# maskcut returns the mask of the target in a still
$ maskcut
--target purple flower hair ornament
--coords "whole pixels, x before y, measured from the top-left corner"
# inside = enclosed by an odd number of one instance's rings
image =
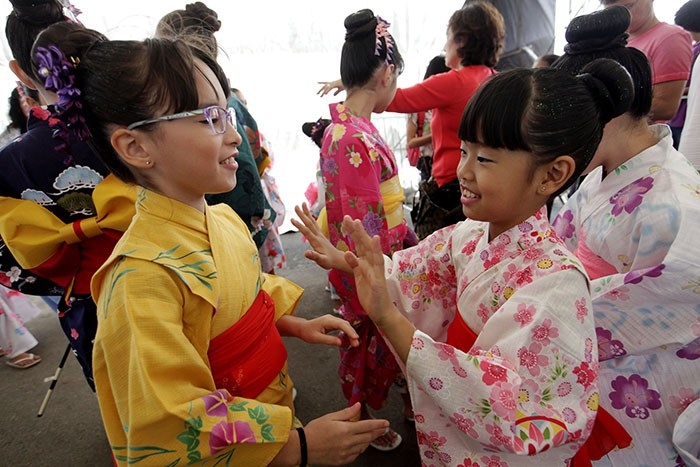
[[[70,161],[70,134],[69,129],[73,130],[80,141],[85,141],[91,136],[82,113],[81,91],[75,85],[75,68],[80,62],[78,58],[73,57],[69,60],[57,46],[49,44],[48,48],[38,47],[36,54],[37,61],[39,65],[38,74],[44,78],[44,86],[47,90],[55,92],[58,98],[54,115],[59,121],[52,136],[60,142],[56,149],[67,153]]]
[[[393,46],[394,48],[393,40],[388,31],[389,23],[377,15],[377,25],[375,29],[376,44],[375,49],[375,56],[380,57],[383,47],[386,52],[384,61],[387,66],[393,61]]]

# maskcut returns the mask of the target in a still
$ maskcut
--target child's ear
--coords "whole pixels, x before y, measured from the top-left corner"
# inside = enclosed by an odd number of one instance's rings
[[[562,186],[566,184],[575,171],[577,165],[571,156],[565,155],[558,157],[553,161],[544,166],[545,170],[542,176],[540,184],[538,188],[538,193],[543,195],[550,196],[559,190]]]
[[[36,90],[37,86],[33,81],[21,68],[16,60],[10,60],[9,65],[11,70],[22,83],[26,86],[31,89]]]
[[[144,169],[153,167],[153,160],[144,142],[141,134],[137,133],[133,130],[128,130],[125,128],[118,128],[112,135],[110,139],[112,146],[123,161],[130,166],[140,169]]]

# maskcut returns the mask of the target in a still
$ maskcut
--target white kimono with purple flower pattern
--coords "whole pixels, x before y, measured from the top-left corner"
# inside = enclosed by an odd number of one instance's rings
[[[632,434],[633,447],[609,454],[599,465],[662,467],[684,465],[672,445],[672,433],[679,414],[693,401],[700,397],[700,246],[697,235],[700,231],[700,177],[686,158],[673,148],[669,130],[664,124],[652,127],[661,141],[637,155],[603,178],[601,167],[592,172],[562,209],[554,222],[554,227],[570,249],[576,253],[590,275],[599,352],[601,404]]]
[[[387,277],[390,290],[399,307],[417,327],[406,365],[422,462],[426,466],[564,466],[590,434],[598,404],[595,334],[587,279],[580,264],[553,232],[544,209],[489,242],[487,223],[468,220],[436,232],[415,247],[395,253],[392,260],[387,260]],[[446,343],[447,329],[455,316],[455,310],[479,337],[467,354]]]

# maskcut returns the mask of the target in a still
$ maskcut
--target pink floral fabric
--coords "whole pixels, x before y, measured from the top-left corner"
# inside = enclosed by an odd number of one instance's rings
[[[603,465],[626,466],[671,466],[684,465],[672,442],[672,435],[677,418],[689,404],[700,397],[700,296],[700,245],[696,239],[700,224],[700,177],[686,158],[673,149],[669,130],[665,125],[652,126],[660,142],[635,156],[603,178],[600,167],[592,172],[562,209],[552,225],[573,251],[588,251],[613,269],[605,274],[601,268],[589,268],[590,261],[581,258],[590,276],[599,356],[601,403],[627,430],[633,438],[633,447],[609,454]]]
[[[379,184],[398,175],[398,167],[391,150],[370,121],[352,114],[342,103],[330,105],[332,124],[325,130],[320,163],[325,189],[327,217],[330,241],[341,250],[354,249],[352,242],[343,232],[341,224],[345,215],[361,220],[366,231],[371,235],[380,235],[383,253],[390,255],[404,247],[404,243],[415,244],[418,240],[404,221],[391,229],[388,225]],[[366,401],[370,407],[378,409],[383,406],[390,388],[399,371],[396,361],[380,333],[359,304],[353,277],[334,270],[329,273],[329,278],[342,302],[340,313],[358,332],[362,345],[353,349],[347,340],[340,348],[341,357],[339,372],[344,393],[350,404],[359,401]]]
[[[488,224],[468,220],[433,233],[416,247],[397,252],[387,264],[387,275],[391,292],[399,307],[417,327],[407,361],[406,370],[414,408],[418,440],[423,466],[526,466],[565,465],[589,435],[598,405],[597,378],[598,368],[593,319],[586,277],[581,266],[553,231],[544,208],[525,221],[488,242]],[[467,354],[445,343],[447,330],[456,312],[479,337]]]

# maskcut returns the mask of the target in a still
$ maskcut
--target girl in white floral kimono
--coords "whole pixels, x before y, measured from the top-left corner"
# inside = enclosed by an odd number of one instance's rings
[[[678,426],[677,419],[700,395],[700,251],[697,236],[700,218],[700,176],[685,157],[673,148],[670,130],[666,125],[647,125],[647,117],[652,103],[651,70],[644,53],[626,46],[626,30],[630,22],[630,13],[625,7],[612,7],[602,11],[574,19],[567,30],[567,52],[553,66],[576,74],[591,60],[602,57],[614,59],[628,69],[635,84],[635,98],[629,111],[613,120],[606,126],[605,135],[589,168],[590,173],[564,206],[553,223],[557,233],[583,264],[590,278],[599,354],[601,404],[631,435],[634,444],[629,448],[611,453],[595,465],[634,466],[682,466],[684,449],[674,445],[673,435],[698,439],[700,435],[700,417]]]
[[[601,140],[604,123],[628,109],[633,85],[624,70],[612,60],[593,63],[579,79],[551,69],[519,69],[498,74],[485,83],[467,105],[460,127],[462,158],[457,170],[465,221],[432,234],[415,247],[396,252],[391,260],[382,256],[377,237],[370,239],[360,222],[345,218],[344,229],[356,244],[357,256],[334,249],[320,236],[306,207],[296,209],[304,224],[294,221],[315,248],[305,255],[323,266],[353,271],[363,306],[391,344],[405,369],[414,408],[418,440],[423,466],[548,466],[569,464],[574,457],[584,466],[595,446],[581,448],[594,427],[598,405],[595,335],[587,278],[580,263],[563,245],[547,220],[546,201],[566,189],[586,167]]]

